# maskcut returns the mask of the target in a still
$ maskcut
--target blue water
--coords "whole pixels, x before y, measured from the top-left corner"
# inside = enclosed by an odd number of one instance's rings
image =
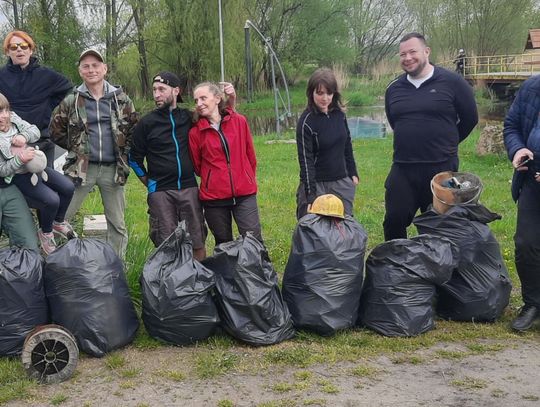
[[[382,138],[386,136],[386,125],[382,122],[371,119],[364,117],[349,117],[347,119],[352,139],[363,138]]]

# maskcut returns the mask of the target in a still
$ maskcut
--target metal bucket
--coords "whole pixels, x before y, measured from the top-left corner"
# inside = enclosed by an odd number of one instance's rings
[[[440,214],[444,214],[453,206],[463,204],[477,203],[483,188],[483,185],[479,177],[471,173],[446,171],[436,174],[431,181],[431,190],[433,194],[433,209]]]

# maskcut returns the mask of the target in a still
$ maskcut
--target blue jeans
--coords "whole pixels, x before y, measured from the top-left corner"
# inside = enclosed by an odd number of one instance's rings
[[[24,196],[30,208],[37,209],[38,218],[40,227],[44,233],[48,233],[52,231],[53,221],[61,222],[64,221],[65,215],[74,193],[75,187],[72,181],[62,174],[50,168],[45,168],[48,177],[48,181],[43,181],[40,174],[37,174],[38,178],[38,182],[35,186],[31,184],[30,178],[33,174],[29,173],[23,174],[17,174],[13,179],[12,183],[17,186]]]

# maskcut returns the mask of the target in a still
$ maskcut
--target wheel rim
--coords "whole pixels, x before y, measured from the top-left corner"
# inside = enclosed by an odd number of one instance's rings
[[[57,383],[65,380],[72,376],[78,362],[78,349],[74,338],[69,331],[62,327],[57,325],[45,325],[36,328],[26,338],[22,354],[22,359],[24,367],[30,377],[35,379],[41,383]]]

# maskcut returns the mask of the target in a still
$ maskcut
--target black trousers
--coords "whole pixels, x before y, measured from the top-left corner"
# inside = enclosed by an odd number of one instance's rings
[[[256,195],[237,198],[236,204],[223,206],[213,206],[209,205],[203,201],[204,214],[208,227],[214,236],[216,245],[233,240],[232,218],[234,217],[239,233],[244,236],[248,232],[252,232],[255,238],[262,242],[262,236],[261,227]]]
[[[430,182],[434,175],[440,172],[447,171],[457,171],[459,163],[458,157],[453,157],[447,161],[441,163],[409,164],[393,163],[389,173],[385,182],[385,215],[383,223],[384,235],[386,241],[399,238],[407,238],[407,228],[411,223],[419,208],[424,213],[433,201],[433,197],[430,186]]]
[[[516,268],[521,284],[522,297],[525,304],[540,307],[540,184],[531,177],[524,182],[518,201],[517,224],[514,238],[515,246],[515,260]]]

